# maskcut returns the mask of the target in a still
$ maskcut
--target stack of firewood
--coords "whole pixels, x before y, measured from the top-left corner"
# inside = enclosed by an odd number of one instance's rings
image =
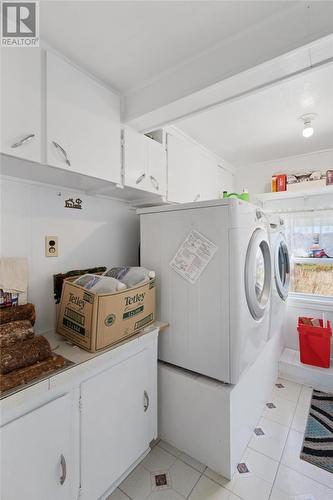
[[[61,356],[53,354],[48,340],[42,336],[35,336],[34,331],[35,315],[35,308],[32,303],[4,309],[0,309],[0,393],[31,381],[44,374],[62,367],[66,364],[66,360]]]

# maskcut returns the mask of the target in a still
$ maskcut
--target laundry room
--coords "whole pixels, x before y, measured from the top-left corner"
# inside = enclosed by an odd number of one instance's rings
[[[157,0],[1,1],[0,287],[0,500],[333,500],[333,1]]]

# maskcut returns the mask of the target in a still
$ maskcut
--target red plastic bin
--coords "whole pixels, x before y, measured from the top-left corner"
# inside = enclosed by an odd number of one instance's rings
[[[328,320],[326,328],[323,325],[323,320],[320,320],[320,326],[314,326],[302,323],[300,317],[298,320],[298,325],[297,329],[299,334],[300,358],[301,362],[305,364],[326,368],[330,368],[330,354],[332,331],[330,322]],[[310,320],[314,318],[306,318]]]

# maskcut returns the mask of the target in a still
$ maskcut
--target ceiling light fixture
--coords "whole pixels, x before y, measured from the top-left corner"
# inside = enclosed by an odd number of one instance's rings
[[[314,132],[313,124],[312,123],[314,119],[315,119],[317,115],[313,113],[309,113],[309,114],[302,115],[299,119],[303,122],[303,129],[302,133],[303,137],[308,138],[312,136]]]

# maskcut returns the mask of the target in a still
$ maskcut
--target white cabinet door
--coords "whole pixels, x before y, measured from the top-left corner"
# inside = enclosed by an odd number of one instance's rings
[[[124,129],[124,185],[140,189],[151,193],[158,194],[162,196],[166,196],[166,155],[164,147],[162,144],[128,127]]]
[[[78,482],[74,476],[74,459],[72,443],[73,439],[72,417],[73,413],[71,395],[65,395],[11,422],[0,429],[1,437],[1,500],[72,500],[77,497],[78,489]]]
[[[160,143],[150,138],[146,137],[148,148],[148,190],[156,194],[160,194],[162,196],[166,195],[166,187],[167,182],[166,173],[166,154],[164,146]]]
[[[200,198],[200,164],[197,147],[191,142],[168,133],[167,138],[168,164],[168,200],[174,202],[187,202],[198,201]]]
[[[209,156],[203,152],[200,152],[199,156],[200,166],[200,200],[208,200],[217,199],[219,194],[218,179],[218,164],[213,156]]]
[[[83,500],[92,500],[98,498],[111,487],[111,486],[149,447],[152,412],[157,411],[149,405],[149,382],[148,378],[150,358],[149,351],[145,349],[118,364],[88,380],[81,385],[82,414],[81,419],[81,478],[82,496]]]
[[[37,162],[41,162],[41,51],[36,48],[1,48],[1,152]]]
[[[120,104],[119,97],[101,85],[54,54],[47,52],[47,161],[49,165],[81,173],[86,175],[119,183],[121,179],[121,168],[120,155],[121,151],[120,136]]]
[[[145,189],[147,182],[148,155],[147,138],[133,129],[125,128],[123,133],[124,149],[124,154],[123,158],[124,164],[124,185],[140,189]]]

